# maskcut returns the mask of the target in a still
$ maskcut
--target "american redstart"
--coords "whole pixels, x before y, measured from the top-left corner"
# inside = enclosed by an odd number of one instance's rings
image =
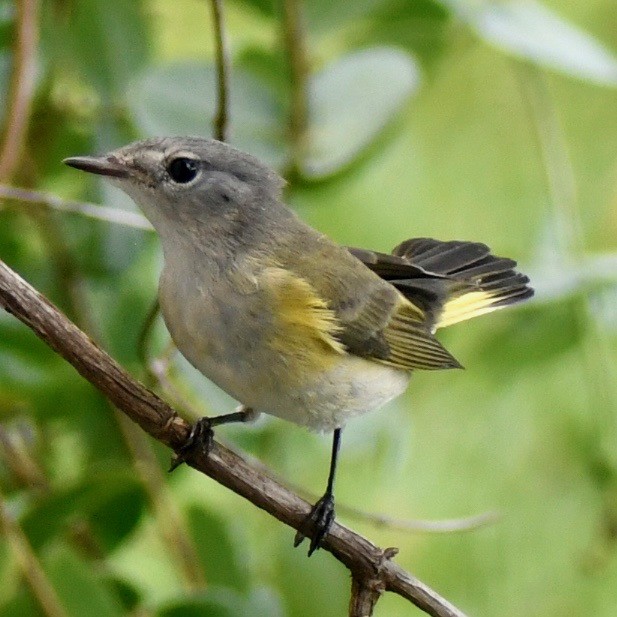
[[[340,246],[299,219],[281,200],[284,179],[256,158],[216,140],[193,137],[173,137],[142,140],[100,157],[75,157],[64,160],[71,167],[105,176],[135,200],[160,235],[165,261],[159,284],[159,301],[166,325],[179,350],[199,370],[243,405],[236,413],[198,420],[185,447],[176,454],[176,465],[185,460],[198,447],[208,448],[215,425],[236,421],[248,421],[265,412],[319,431],[335,431],[327,489],[296,536],[295,545],[311,535],[309,555],[318,548],[334,520],[333,484],[342,428],[348,419],[377,408],[404,391],[414,369],[453,369],[461,366],[434,336],[435,330],[530,298],[533,294],[528,278],[514,270],[514,260],[493,256],[486,244],[418,238],[404,241],[389,254]]]

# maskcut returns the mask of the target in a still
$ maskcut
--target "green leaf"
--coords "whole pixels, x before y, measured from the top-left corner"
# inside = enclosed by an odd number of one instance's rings
[[[156,613],[156,617],[282,617],[284,612],[280,602],[270,589],[260,588],[251,592],[247,598],[235,591],[229,589],[211,585],[205,593],[191,597],[181,598],[168,602]]]
[[[415,63],[409,55],[393,48],[375,47],[350,54],[331,64],[311,79],[309,99],[309,124],[307,153],[301,165],[301,172],[308,178],[321,178],[334,174],[353,161],[379,134],[401,108],[417,88],[420,80],[419,71]]]
[[[480,38],[503,51],[569,75],[604,85],[617,86],[617,56],[593,38],[534,0],[514,1],[489,0],[479,3],[472,3],[460,0],[441,0],[446,6],[450,6],[456,14],[470,25]]]
[[[155,613],[156,617],[250,617],[245,611],[245,602],[241,595],[234,591],[211,586],[205,593],[192,597],[179,599],[169,602],[165,606]]]
[[[203,567],[206,578],[210,583],[235,589],[239,591],[246,591],[248,584],[248,572],[245,566],[246,560],[241,553],[240,544],[233,535],[233,529],[229,522],[215,514],[200,507],[190,507],[188,514],[188,521],[192,538]]]
[[[374,10],[382,6],[390,4],[389,0],[356,0],[352,2],[348,0],[311,0],[313,1],[304,3],[307,16],[309,22],[312,30],[331,30],[346,26],[350,22],[359,20]]]
[[[217,94],[214,68],[209,65],[191,62],[169,64],[146,71],[133,85],[128,96],[129,108],[139,129],[146,135],[194,135],[211,136],[216,106]],[[231,143],[276,166],[281,165],[286,158],[283,148],[282,109],[272,93],[257,77],[241,70],[233,71],[230,83],[230,109]]]
[[[2,603],[0,610],[0,617],[46,617],[42,611],[41,607],[35,600],[32,594],[31,595],[23,584],[16,594],[12,595],[8,601]]]
[[[49,578],[57,593],[60,601],[69,616],[80,617],[86,615],[90,617],[119,617],[124,614],[118,601],[99,577],[95,570],[96,567],[83,560],[65,546],[56,550],[46,561]]]
[[[448,47],[449,42],[447,38],[450,12],[435,0],[392,0],[370,15],[366,21],[368,28],[366,38],[376,44],[401,46],[413,53],[422,65],[434,62],[443,57],[443,53]]]
[[[512,375],[516,370],[528,365],[539,366],[566,354],[582,344],[585,334],[585,329],[577,319],[577,298],[570,298],[569,302],[564,301],[551,303],[550,307],[529,308],[511,312],[507,319],[499,320],[478,344],[479,351],[474,354],[476,358],[474,362],[485,360],[493,374]],[[566,329],[562,324],[569,324]]]
[[[68,17],[64,11],[54,10],[53,3],[44,3],[46,11],[42,39],[55,52],[57,65],[62,69],[66,64],[76,66],[83,79],[97,90],[102,99],[107,101],[113,97],[123,97],[127,83],[145,63],[149,55],[148,18],[142,2],[137,0],[114,3],[113,10],[106,0],[82,0],[71,5]]]
[[[114,548],[133,530],[142,514],[145,502],[143,491],[137,479],[126,469],[117,468],[98,473],[92,470],[83,483],[65,490],[57,490],[35,504],[22,521],[23,528],[33,546],[38,549],[56,536],[66,531],[73,521],[87,522],[99,545],[107,550]]]

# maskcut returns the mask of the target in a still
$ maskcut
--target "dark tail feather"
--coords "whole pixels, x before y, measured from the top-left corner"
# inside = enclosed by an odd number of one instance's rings
[[[423,310],[427,317],[427,321],[433,329],[450,325],[530,298],[534,292],[528,285],[529,278],[514,270],[516,262],[511,259],[493,256],[487,246],[481,243],[458,241],[443,242],[428,238],[418,238],[405,241],[396,247],[391,255],[352,249],[352,253],[377,273],[396,287],[414,304]]]
[[[439,310],[434,313],[434,327],[438,328],[454,324],[530,298],[534,292],[528,285],[529,281],[528,277],[514,270],[516,262],[511,259],[493,256],[486,244],[458,241],[443,242],[426,238],[405,241],[393,250],[393,254],[409,261],[420,268],[448,278],[451,283]],[[408,295],[413,302],[412,294]]]

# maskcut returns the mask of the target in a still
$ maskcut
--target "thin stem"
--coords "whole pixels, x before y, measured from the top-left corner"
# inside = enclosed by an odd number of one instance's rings
[[[283,36],[289,63],[290,77],[290,90],[289,137],[291,142],[292,160],[292,166],[295,172],[300,167],[305,154],[308,124],[309,68],[306,29],[301,0],[283,0]]]
[[[170,366],[173,354],[177,353],[177,349],[171,338],[164,350],[160,355],[151,359],[148,364],[147,374],[151,377],[156,386],[171,403],[174,407],[182,412],[183,416],[196,420],[204,416],[212,414],[200,406],[198,407],[191,402],[188,395],[170,376],[171,373]]]
[[[0,199],[34,205],[62,212],[74,213],[98,220],[120,225],[150,231],[154,230],[145,217],[140,214],[86,202],[65,200],[51,194],[0,184]]]
[[[171,497],[159,464],[155,456],[151,445],[142,431],[121,412],[116,411],[116,416],[126,442],[132,454],[139,477],[148,494],[155,511],[155,520],[165,545],[174,557],[182,572],[182,580],[187,592],[201,591],[207,587],[206,579],[195,547],[192,543],[183,517],[177,505]]]
[[[46,494],[49,490],[49,484],[41,468],[31,455],[29,451],[24,438],[19,431],[10,432],[0,423],[0,453],[6,465],[18,480],[26,486]]]
[[[222,0],[210,0],[214,25],[215,45],[215,54],[217,85],[217,108],[214,120],[214,130],[215,138],[221,141],[228,141],[229,137],[229,87],[230,71],[229,52],[224,24]]]
[[[349,518],[365,521],[377,527],[392,529],[413,533],[445,534],[466,532],[476,530],[497,523],[502,516],[497,512],[491,511],[465,517],[446,519],[427,520],[423,519],[403,519],[391,517],[383,514],[371,513],[345,504],[337,500],[336,507],[337,514]],[[275,473],[258,459],[243,452],[243,457],[254,467],[285,485],[308,501],[314,503],[319,499],[319,495],[312,494],[301,487]]]
[[[494,524],[501,518],[497,512],[486,512],[466,517],[436,520],[400,519],[380,514],[373,514],[347,506],[343,504],[337,503],[337,510],[340,514],[360,520],[365,520],[377,526],[416,533],[441,534],[458,533],[472,531]]]
[[[9,87],[5,129],[0,157],[0,181],[6,181],[11,179],[15,173],[21,158],[26,138],[35,86],[36,62],[36,54],[38,39],[38,13],[39,5],[38,0],[21,0],[15,4],[17,10],[16,17],[16,32],[13,51],[13,68]]]
[[[50,582],[28,540],[18,523],[13,518],[9,511],[3,496],[0,493],[0,529],[6,538],[11,551],[22,575],[26,581],[41,609],[42,613],[48,617],[69,617],[66,612],[53,586]]]
[[[138,358],[147,374],[152,380],[156,381],[156,376],[153,372],[150,365],[148,350],[148,343],[154,327],[154,324],[159,314],[160,308],[158,297],[152,302],[138,336],[137,347]]]

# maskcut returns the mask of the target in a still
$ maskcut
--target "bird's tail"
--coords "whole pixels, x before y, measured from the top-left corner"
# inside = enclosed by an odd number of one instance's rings
[[[516,262],[510,259],[494,256],[485,244],[461,241],[444,242],[427,238],[418,238],[405,241],[393,249],[393,255],[401,258],[425,273],[424,277],[389,280],[406,296],[425,310],[433,329],[444,327],[520,302],[531,297],[534,292],[528,285],[528,277],[514,270]]]

